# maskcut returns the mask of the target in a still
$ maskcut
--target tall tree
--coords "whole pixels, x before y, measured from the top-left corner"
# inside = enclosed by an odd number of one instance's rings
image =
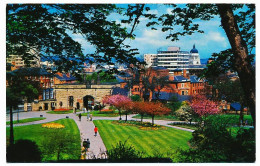
[[[131,49],[129,45],[124,45],[124,40],[128,38],[134,38],[132,32],[138,23],[135,18],[137,14],[129,14],[142,10],[131,4],[132,8],[124,12],[130,18],[124,21],[125,24],[134,22],[134,24],[131,31],[129,32],[118,23],[115,21],[108,20],[108,16],[112,13],[119,13],[123,14],[123,10],[118,8],[113,4],[8,4],[6,8],[6,36],[7,58],[10,55],[21,55],[25,62],[30,63],[29,60],[36,56],[46,57],[48,59],[54,61],[58,68],[58,70],[70,71],[79,70],[81,64],[86,61],[99,63],[99,65],[103,63],[113,64],[112,59],[116,59],[119,62],[135,62],[135,58],[133,56],[137,54],[136,49]],[[81,35],[88,42],[96,48],[95,52],[88,52],[85,56],[83,53],[83,49],[80,43],[75,40],[71,35]]]
[[[235,68],[241,80],[241,84],[254,122],[255,127],[255,70],[251,62],[253,55],[252,51],[255,47],[255,4],[186,4],[185,7],[172,4],[173,9],[170,13],[164,14],[158,17],[158,22],[152,21],[146,25],[149,26],[154,26],[151,28],[156,30],[155,25],[161,24],[163,25],[162,32],[170,31],[169,35],[165,38],[173,40],[174,41],[179,40],[179,36],[190,35],[196,32],[203,33],[203,31],[199,29],[199,24],[193,22],[197,19],[208,21],[218,15],[221,19],[221,26],[225,31],[228,39],[231,46],[232,53],[234,57],[234,61],[231,61]],[[228,56],[232,56],[231,54]]]

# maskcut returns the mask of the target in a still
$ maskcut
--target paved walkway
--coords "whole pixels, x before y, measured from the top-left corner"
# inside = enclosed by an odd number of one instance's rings
[[[80,131],[81,137],[81,142],[82,144],[83,140],[89,138],[90,142],[90,151],[97,157],[101,150],[102,151],[106,151],[106,148],[99,134],[95,137],[94,134],[94,126],[95,128],[93,121],[87,121],[87,117],[86,116],[82,116],[81,121],[79,121],[79,117],[72,113],[68,114],[49,114],[45,112],[47,111],[39,111],[37,112],[20,112],[19,115],[19,119],[24,119],[36,117],[40,117],[40,115],[41,115],[46,118],[45,120],[35,121],[36,122],[31,122],[20,124],[16,124],[13,126],[23,126],[28,125],[45,123],[68,117],[74,119]],[[154,120],[155,125],[156,124],[178,129],[186,131],[192,132],[195,130],[186,129],[169,125],[167,124],[175,121],[158,120]],[[93,120],[117,120],[120,118],[118,117],[93,117]],[[127,119],[130,120],[138,120],[140,119],[131,118],[135,115],[131,114],[133,115],[128,115]],[[17,113],[13,113],[13,120],[17,120]],[[6,116],[6,121],[10,121],[10,116],[8,113]],[[143,119],[144,122],[151,122],[151,119]],[[121,120],[125,120],[125,115],[123,115]],[[77,112],[78,115],[81,112]]]

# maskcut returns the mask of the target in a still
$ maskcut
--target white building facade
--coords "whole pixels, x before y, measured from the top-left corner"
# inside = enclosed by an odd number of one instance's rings
[[[147,67],[154,66],[159,66],[164,67],[168,69],[170,73],[174,73],[174,71],[179,70],[187,69],[188,70],[192,68],[200,68],[201,65],[200,58],[198,51],[195,47],[195,45],[193,45],[193,48],[190,52],[186,51],[182,51],[181,52],[180,47],[168,47],[167,51],[160,51],[162,50],[157,51],[157,54],[146,54],[144,55],[144,59],[147,64]]]

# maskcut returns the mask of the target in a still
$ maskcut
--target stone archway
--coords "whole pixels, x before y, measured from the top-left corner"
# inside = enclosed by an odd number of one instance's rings
[[[90,95],[87,95],[83,97],[83,106],[88,109],[89,109],[93,108],[91,107],[94,106],[94,97]]]

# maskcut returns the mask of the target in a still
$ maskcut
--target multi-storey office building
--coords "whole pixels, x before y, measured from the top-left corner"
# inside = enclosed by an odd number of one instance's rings
[[[147,68],[155,66],[157,66],[157,54],[144,54],[144,61],[145,61],[147,65],[146,66]]]
[[[174,72],[186,69],[189,71],[189,69],[203,69],[203,67],[200,62],[200,57],[198,51],[195,47],[195,45],[193,45],[193,48],[190,52],[186,51],[182,51],[181,52],[180,47],[168,47],[167,51],[158,50],[157,54],[145,54],[144,59],[145,61],[148,65],[148,67],[153,66],[164,67],[168,69],[169,69],[170,73],[174,73]]]

